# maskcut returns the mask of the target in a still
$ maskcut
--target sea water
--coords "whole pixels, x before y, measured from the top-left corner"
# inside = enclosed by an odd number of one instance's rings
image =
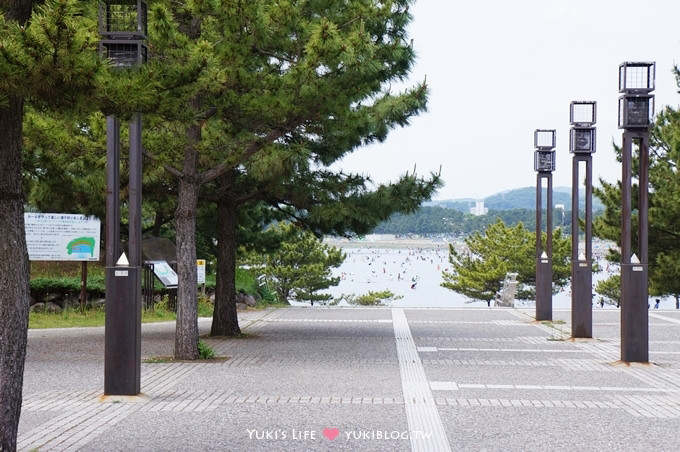
[[[333,275],[341,278],[339,284],[323,292],[332,294],[336,298],[342,295],[364,295],[370,291],[374,292],[388,290],[400,298],[390,302],[389,306],[406,307],[487,307],[487,301],[474,300],[441,286],[443,281],[442,272],[450,269],[448,246],[443,244],[436,248],[385,248],[365,246],[361,247],[342,247],[347,256],[343,264],[334,270]],[[553,308],[568,308],[571,304],[571,297],[568,288],[553,296]],[[534,301],[516,300],[516,306],[534,306]],[[297,305],[309,304],[291,302]],[[343,301],[340,305],[348,304]]]

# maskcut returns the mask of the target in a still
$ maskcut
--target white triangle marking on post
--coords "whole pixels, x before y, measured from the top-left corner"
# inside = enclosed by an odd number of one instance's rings
[[[119,259],[116,263],[116,266],[129,266],[129,262],[127,258],[125,253],[122,253]]]

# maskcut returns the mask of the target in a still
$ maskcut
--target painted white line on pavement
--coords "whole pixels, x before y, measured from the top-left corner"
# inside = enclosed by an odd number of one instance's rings
[[[648,315],[654,318],[661,319],[668,322],[680,324],[680,320],[662,315],[650,312]]]
[[[464,347],[418,347],[418,351],[423,352],[452,351],[477,352],[520,352],[543,353],[585,353],[581,350],[546,349],[500,348],[486,348]]]
[[[431,389],[437,391],[457,391],[463,389],[502,389],[525,390],[550,390],[587,391],[604,392],[602,391],[615,392],[640,392],[644,393],[657,392],[672,394],[680,393],[680,390],[670,388],[670,389],[651,387],[646,388],[636,387],[612,387],[590,386],[549,385],[508,384],[496,384],[460,383],[449,381],[433,381],[429,383]]]

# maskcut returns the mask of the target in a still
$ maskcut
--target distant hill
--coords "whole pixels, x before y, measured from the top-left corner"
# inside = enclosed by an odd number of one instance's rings
[[[490,210],[499,210],[526,209],[535,210],[536,206],[536,187],[525,187],[502,192],[483,198],[484,206]],[[474,207],[477,199],[469,198],[462,198],[458,199],[434,201],[424,204],[428,206],[436,206],[454,209],[464,212],[469,212],[470,208]],[[571,210],[571,187],[553,187],[553,205],[563,204],[566,210]],[[599,199],[593,196],[593,212],[604,210],[604,206]],[[582,189],[579,196],[580,205],[580,209],[585,209],[585,190]],[[546,193],[544,188],[543,199],[545,200]]]

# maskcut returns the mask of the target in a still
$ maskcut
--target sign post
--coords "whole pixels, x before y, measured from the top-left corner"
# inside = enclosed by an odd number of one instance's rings
[[[206,261],[200,258],[197,262],[197,284],[202,285],[202,296],[205,297],[206,289],[205,285],[206,281]]]

